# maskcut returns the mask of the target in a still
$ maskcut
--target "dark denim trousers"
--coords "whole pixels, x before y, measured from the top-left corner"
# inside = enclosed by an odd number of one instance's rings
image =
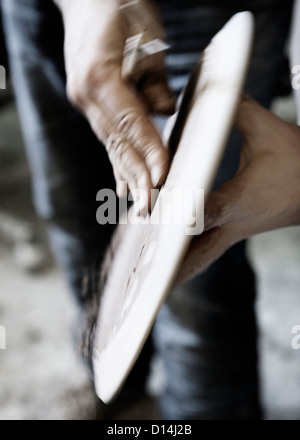
[[[63,55],[63,26],[59,12],[51,0],[2,0],[4,22],[12,76],[28,157],[32,172],[34,201],[38,214],[47,222],[54,251],[82,308],[86,306],[87,298],[82,295],[82,275],[85,268],[90,265],[94,255],[103,252],[113,229],[96,224],[96,193],[103,188],[114,188],[113,174],[105,150],[93,134],[87,122],[68,102],[65,91],[66,82]],[[165,386],[161,396],[162,417],[168,419],[244,419],[259,418],[260,412],[257,361],[255,306],[255,278],[245,254],[245,243],[235,246],[204,274],[185,286],[172,292],[159,314],[153,335],[156,347],[165,367]],[[211,38],[238,9],[232,6],[216,6],[208,1],[160,1],[168,39],[171,45],[167,60],[172,87],[179,94],[201,52]],[[291,2],[274,1],[274,6],[258,7],[255,13],[256,31],[254,49],[245,91],[266,106],[270,105],[279,76],[290,19]],[[237,132],[233,131],[215,183],[215,188],[233,175],[238,165],[241,137]],[[149,350],[130,379],[139,386],[148,370]]]

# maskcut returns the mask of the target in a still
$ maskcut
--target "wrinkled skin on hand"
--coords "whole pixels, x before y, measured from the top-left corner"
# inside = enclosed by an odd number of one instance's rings
[[[283,120],[261,106],[256,101],[244,96],[237,111],[236,126],[243,134],[244,140],[242,148],[239,168],[234,178],[226,183],[210,195],[205,210],[205,232],[194,239],[177,277],[176,285],[180,284],[203,272],[227,250],[234,244],[250,236],[266,231],[288,226],[300,224],[300,127]]]
[[[149,116],[152,111],[169,114],[174,111],[174,99],[168,87],[163,52],[152,55],[140,62],[134,76],[134,80],[122,77],[122,67],[125,42],[136,30],[127,25],[116,0],[55,0],[62,12],[65,30],[65,60],[67,76],[67,92],[72,103],[85,115],[97,137],[106,147],[115,175],[119,195],[125,195],[118,184],[121,181],[126,181],[131,191],[136,188],[146,190],[149,195],[151,188],[155,188],[164,182],[169,168],[169,157],[158,133]],[[154,38],[163,38],[163,32],[156,12],[148,1],[142,0],[141,5],[144,9],[143,16],[148,30]]]

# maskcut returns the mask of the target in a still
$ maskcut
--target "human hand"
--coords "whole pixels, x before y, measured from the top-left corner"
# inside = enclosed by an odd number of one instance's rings
[[[168,87],[163,53],[158,53],[144,58],[138,65],[134,77],[126,78],[122,76],[123,57],[126,40],[142,26],[139,22],[132,28],[126,24],[119,7],[119,2],[115,0],[55,0],[62,12],[65,26],[65,60],[67,76],[67,92],[72,103],[83,112],[99,140],[105,145],[112,165],[117,183],[118,195],[125,195],[123,189],[118,183],[122,181],[128,182],[130,191],[137,188],[148,191],[148,209],[150,205],[150,190],[162,184],[168,172],[169,162],[168,152],[163,145],[159,135],[149,116],[150,112],[172,113],[174,109],[174,99]],[[152,38],[163,39],[163,32],[155,12],[149,1],[141,0],[140,5],[143,9],[143,22]],[[141,200],[140,210],[145,209],[144,200]]]
[[[191,279],[204,271],[226,251],[234,244],[252,235],[266,231],[300,223],[300,127],[283,120],[261,106],[255,101],[248,97],[243,97],[238,109],[235,126],[240,130],[244,137],[244,141],[241,153],[239,168],[234,178],[223,185],[209,196],[205,209],[205,232],[193,240],[183,264],[178,274],[175,284],[180,284]]]

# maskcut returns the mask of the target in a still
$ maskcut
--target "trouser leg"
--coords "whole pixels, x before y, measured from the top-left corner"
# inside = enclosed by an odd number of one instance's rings
[[[154,335],[157,349],[163,362],[165,373],[165,387],[161,396],[162,417],[168,419],[251,419],[260,417],[258,360],[256,343],[257,331],[255,312],[255,277],[246,255],[245,243],[239,243],[230,250],[204,274],[193,281],[171,292],[157,319]],[[204,48],[212,37],[230,17],[234,11],[200,6],[189,7],[184,5],[177,11],[165,4],[163,11],[168,36],[172,46],[167,60],[173,87],[178,93],[186,82],[187,76]],[[273,96],[281,67],[290,18],[290,4],[286,4],[282,9],[260,10],[255,13],[256,32],[253,53],[245,90],[267,108]],[[214,185],[215,188],[233,176],[237,168],[242,138],[234,129],[229,140],[225,154]]]
[[[3,8],[5,31],[10,60],[11,71],[28,159],[32,174],[33,193],[36,210],[47,225],[54,253],[69,283],[72,292],[77,300],[82,319],[75,326],[80,329],[81,348],[82,354],[90,359],[91,340],[90,336],[97,315],[100,292],[93,289],[93,283],[98,273],[91,274],[90,281],[82,289],[82,279],[87,267],[90,271],[96,256],[100,260],[110,239],[113,227],[109,225],[103,226],[96,223],[96,193],[103,188],[116,188],[111,166],[105,149],[95,137],[87,121],[69,104],[65,90],[66,82],[63,52],[64,31],[60,13],[52,0],[3,0]],[[150,341],[144,351],[138,364],[128,382],[132,388],[143,389],[149,367],[149,361],[152,351]]]

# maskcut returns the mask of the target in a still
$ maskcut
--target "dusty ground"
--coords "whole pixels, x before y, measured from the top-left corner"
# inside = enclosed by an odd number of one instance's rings
[[[72,349],[71,326],[75,316],[74,304],[67,291],[58,268],[50,261],[47,267],[40,274],[31,275],[23,271],[16,263],[12,242],[0,232],[0,325],[5,326],[7,335],[6,350],[0,350],[0,420],[47,420],[92,419],[95,415],[95,403],[87,375]],[[262,396],[268,419],[300,419],[300,350],[294,350],[291,345],[292,336],[291,330],[294,325],[300,325],[300,228],[289,228],[256,237],[250,241],[249,252],[258,273],[259,293],[257,308],[261,334],[260,350],[261,360]],[[28,219],[40,228],[32,209],[29,193],[28,172],[23,153],[14,105],[10,103],[0,107],[0,191],[1,209],[22,218]],[[144,408],[142,412],[138,410],[125,412],[119,417],[134,419],[152,417],[150,410]],[[285,114],[292,111],[288,102]],[[154,381],[157,387],[159,372]]]

